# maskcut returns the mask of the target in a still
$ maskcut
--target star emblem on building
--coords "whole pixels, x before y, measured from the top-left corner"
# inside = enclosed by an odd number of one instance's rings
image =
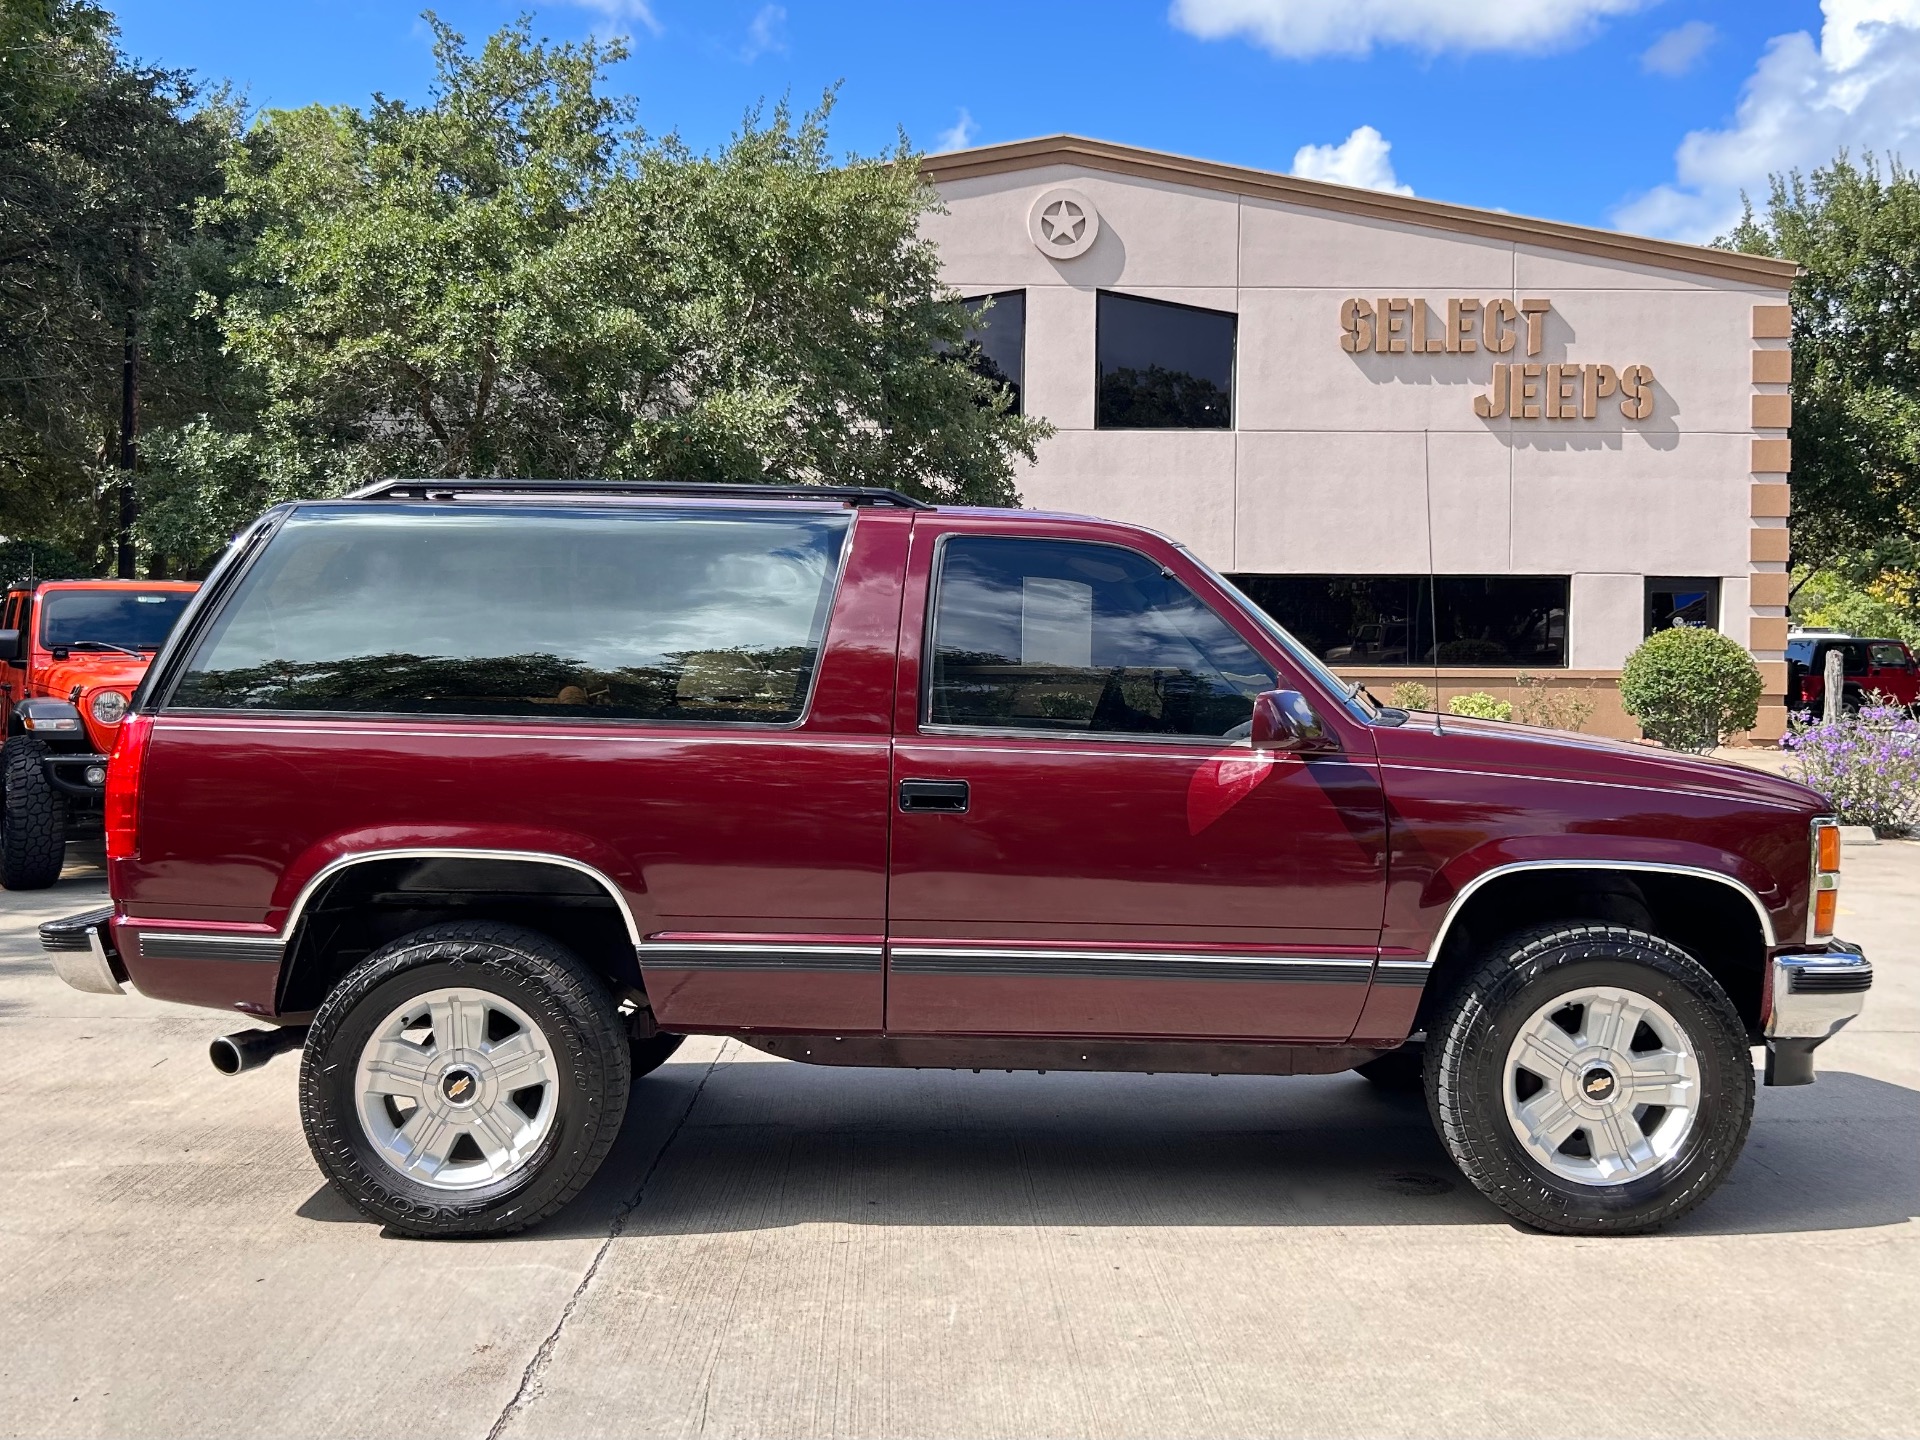
[[[1041,225],[1049,241],[1057,245],[1069,245],[1078,240],[1086,222],[1086,216],[1079,206],[1068,200],[1062,199],[1056,201],[1041,213]]]

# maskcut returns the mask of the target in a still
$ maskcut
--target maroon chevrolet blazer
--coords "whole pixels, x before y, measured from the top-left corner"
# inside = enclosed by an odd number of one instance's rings
[[[1750,770],[1592,738],[1388,708],[1343,682],[1194,554],[1152,531],[1080,516],[933,507],[880,489],[406,481],[272,510],[236,541],[151,669],[111,758],[106,804],[112,907],[45,926],[41,937],[70,984],[237,1011],[267,1024],[214,1041],[214,1063],[231,1073],[301,1045],[301,1114],[316,1160],[353,1205],[398,1229],[426,1235],[500,1234],[547,1218],[580,1190],[615,1140],[633,1084],[696,1032],[813,1064],[1288,1074],[1358,1071],[1380,1085],[1422,1086],[1445,1148],[1489,1199],[1532,1226],[1574,1234],[1646,1230],[1698,1205],[1737,1159],[1752,1115],[1756,1045],[1771,1083],[1810,1082],[1812,1050],[1859,1011],[1872,971],[1858,948],[1832,938],[1839,837],[1813,791]]]

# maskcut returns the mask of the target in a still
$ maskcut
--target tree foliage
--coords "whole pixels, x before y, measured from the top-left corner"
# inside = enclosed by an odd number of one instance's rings
[[[1638,720],[1647,736],[1675,750],[1703,752],[1727,743],[1735,735],[1754,728],[1764,681],[1747,651],[1724,633],[1701,627],[1677,627],[1655,632],[1628,656],[1622,671],[1620,693],[1623,710]]]
[[[1793,290],[1794,440],[1792,543],[1794,562],[1810,569],[1837,567],[1864,580],[1888,568],[1914,570],[1920,510],[1920,179],[1894,159],[1879,163],[1870,153],[1857,163],[1845,153],[1808,177],[1796,172],[1774,177],[1764,211],[1751,208],[1724,246],[1794,260],[1804,271]]]
[[[970,316],[940,279],[937,253],[916,226],[934,200],[908,150],[836,164],[827,150],[828,100],[797,119],[784,106],[748,120],[725,148],[706,156],[627,127],[630,107],[599,89],[620,43],[537,44],[523,19],[473,51],[432,16],[438,77],[429,105],[377,99],[368,110],[317,107],[264,114],[230,158],[225,196],[209,213],[242,218],[258,231],[243,287],[217,308],[230,347],[261,383],[268,403],[255,454],[260,471],[331,489],[385,474],[594,476],[890,485],[941,498],[1010,503],[1014,457],[1030,455],[1045,426],[1010,413],[993,385],[943,353],[959,345]]]
[[[118,449],[124,340],[131,321],[146,355],[141,396],[144,421],[157,432],[202,413],[226,416],[239,393],[215,329],[196,314],[201,292],[221,289],[223,232],[199,224],[197,199],[219,186],[219,163],[234,119],[222,96],[202,94],[186,73],[135,64],[120,53],[108,14],[89,0],[5,0],[0,5],[0,533],[60,544],[96,565],[111,539],[117,511],[108,492]]]

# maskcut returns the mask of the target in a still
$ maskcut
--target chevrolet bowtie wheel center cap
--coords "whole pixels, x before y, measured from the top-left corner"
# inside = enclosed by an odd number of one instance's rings
[[[471,1105],[478,1096],[480,1088],[478,1078],[472,1070],[456,1065],[446,1070],[441,1078],[439,1088],[444,1098],[452,1105],[463,1107]]]
[[[1581,1088],[1586,1100],[1597,1104],[1607,1102],[1615,1093],[1618,1083],[1615,1076],[1605,1068],[1596,1067],[1587,1071],[1581,1081]]]

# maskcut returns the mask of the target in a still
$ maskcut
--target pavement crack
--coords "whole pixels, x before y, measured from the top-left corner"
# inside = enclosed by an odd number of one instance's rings
[[[614,1242],[624,1233],[627,1223],[644,1198],[646,1188],[693,1111],[726,1048],[724,1043],[710,1060],[684,1110],[661,1143],[631,1197],[616,1212],[607,1236],[601,1241],[583,1275],[565,1303],[553,1327],[537,1347],[524,1370],[517,1388],[488,1431],[485,1440],[501,1440],[508,1425],[540,1396],[542,1381],[564,1329],[597,1275]]]

